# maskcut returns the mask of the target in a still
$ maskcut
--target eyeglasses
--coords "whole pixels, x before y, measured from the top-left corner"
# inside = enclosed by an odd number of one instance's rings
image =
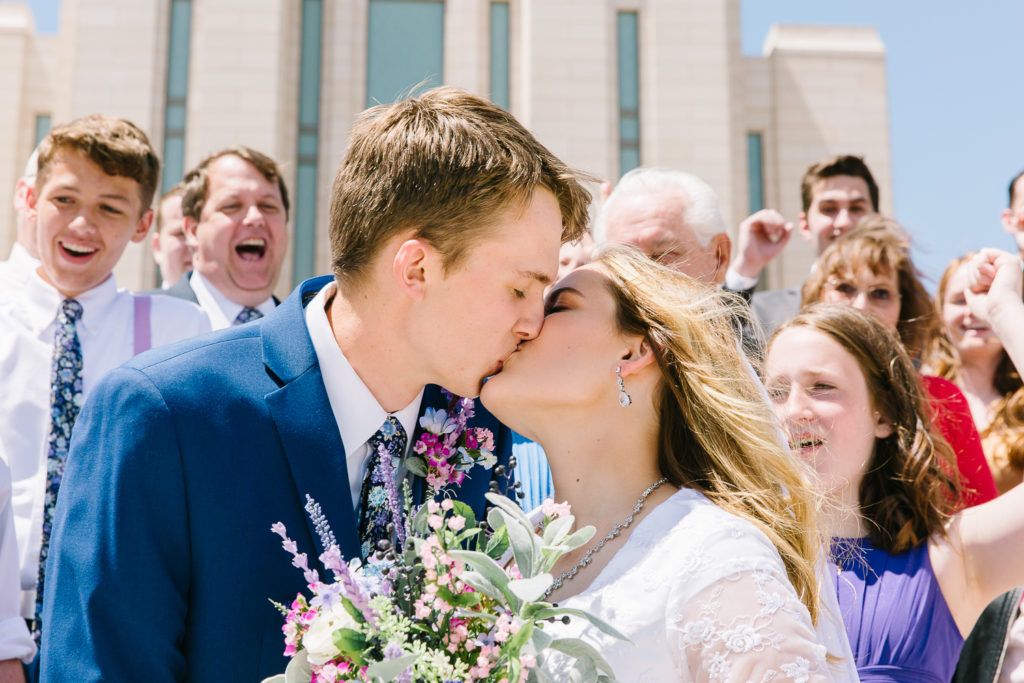
[[[848,282],[830,278],[825,285],[825,292],[830,293],[833,301],[839,300],[847,303],[854,302],[863,294],[868,302],[878,305],[890,305],[898,303],[901,298],[899,291],[882,285],[873,285],[862,290],[853,284]]]

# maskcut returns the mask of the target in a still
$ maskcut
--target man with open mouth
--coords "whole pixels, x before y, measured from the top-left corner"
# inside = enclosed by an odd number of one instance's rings
[[[272,294],[279,278],[287,246],[288,193],[281,172],[274,160],[258,151],[237,145],[212,154],[185,175],[182,208],[186,241],[193,252],[193,269],[165,293],[198,303],[209,316],[213,329],[221,329],[260,318],[272,311],[278,302]]]

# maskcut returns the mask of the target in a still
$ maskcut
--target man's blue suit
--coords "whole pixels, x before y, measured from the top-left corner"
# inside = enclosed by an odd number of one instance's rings
[[[58,504],[46,580],[41,676],[43,681],[256,681],[284,670],[282,618],[268,600],[288,603],[306,586],[270,526],[281,520],[323,578],[326,574],[317,558],[323,550],[303,509],[307,493],[319,502],[346,557],[358,557],[357,519],[352,503],[343,446],[305,323],[303,307],[331,278],[305,281],[282,305],[259,322],[220,331],[145,354],[107,375],[92,392],[76,425]],[[481,514],[492,473],[477,467],[457,493]],[[480,407],[472,423],[491,428],[496,436],[499,465],[508,463],[511,434]],[[423,404],[441,405],[440,389],[429,386]]]

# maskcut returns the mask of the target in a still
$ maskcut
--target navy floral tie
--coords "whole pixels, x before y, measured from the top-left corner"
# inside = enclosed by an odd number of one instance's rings
[[[395,477],[395,471],[405,453],[407,438],[405,430],[395,417],[389,415],[381,427],[367,442],[371,451],[367,471],[361,490],[359,527],[361,546],[361,555],[364,560],[372,554],[381,540],[393,540],[393,530],[388,526],[400,522],[400,511],[396,508],[400,504]]]
[[[257,309],[250,306],[246,306],[239,312],[232,324],[235,325],[239,325],[262,318],[263,314]]]
[[[34,638],[39,641],[44,588],[45,568],[56,502],[65,466],[72,430],[83,402],[82,377],[82,354],[75,323],[81,318],[83,310],[81,304],[73,299],[65,299],[58,314],[54,342],[51,371],[51,424],[48,440],[48,452],[42,530],[35,609],[32,631]]]

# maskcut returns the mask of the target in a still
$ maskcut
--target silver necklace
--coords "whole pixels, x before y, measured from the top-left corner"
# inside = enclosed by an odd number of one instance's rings
[[[592,556],[602,549],[607,543],[619,535],[623,529],[629,528],[635,517],[642,509],[647,499],[652,492],[668,481],[666,477],[662,477],[643,492],[637,501],[631,513],[621,522],[615,525],[608,534],[593,547],[589,549],[579,561],[573,567],[557,576],[541,598],[547,599],[550,594],[562,587],[564,583],[573,579],[581,569],[589,565],[592,560]]]

